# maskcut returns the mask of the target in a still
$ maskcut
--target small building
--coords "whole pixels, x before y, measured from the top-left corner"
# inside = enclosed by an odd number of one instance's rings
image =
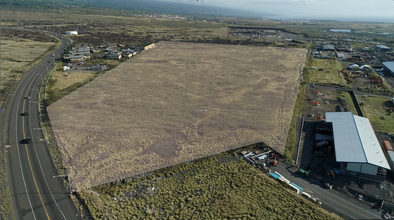
[[[360,70],[367,71],[368,71],[373,69],[368,65],[363,65],[359,67]]]
[[[65,34],[68,35],[78,35],[78,31],[66,31]]]
[[[84,48],[79,48],[77,49],[77,53],[90,53],[90,48],[88,47]]]
[[[383,151],[372,127],[368,119],[363,117],[357,116],[350,112],[326,112],[326,122],[332,123],[336,161],[342,163],[342,166],[348,171],[356,173],[359,177],[379,181],[383,181],[386,170],[390,170],[390,167]]]
[[[106,53],[105,58],[112,59],[117,59],[118,60],[122,58],[122,56],[118,53],[110,53],[108,54],[107,55]]]
[[[350,52],[354,50],[348,45],[339,45],[341,46],[337,46],[336,49],[336,50]]]
[[[333,45],[322,45],[321,50],[326,51],[335,51],[335,49]]]
[[[391,48],[384,45],[376,45],[375,47],[375,51],[378,52],[382,52],[382,53],[391,51]]]
[[[131,58],[133,56],[137,54],[137,52],[133,50],[127,49],[125,49],[120,52],[122,52],[122,56],[125,57]]]

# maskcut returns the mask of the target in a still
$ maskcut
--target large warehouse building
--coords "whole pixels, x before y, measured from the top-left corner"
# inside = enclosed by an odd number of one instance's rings
[[[357,116],[350,112],[326,112],[326,122],[332,123],[335,151],[336,161],[344,164],[347,171],[355,172],[362,176],[366,176],[370,177],[377,176],[384,173],[384,169],[390,170],[390,167],[372,127],[368,119],[363,117]]]
[[[391,62],[382,62],[383,65],[393,74],[394,74],[394,61],[389,61]]]

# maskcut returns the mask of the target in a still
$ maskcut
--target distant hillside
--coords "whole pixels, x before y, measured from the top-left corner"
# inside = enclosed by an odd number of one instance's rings
[[[27,1],[13,0],[0,0],[0,7],[5,8],[9,8],[17,10],[30,10],[72,8],[72,7],[95,8],[103,8],[120,9],[138,12],[147,13],[174,14],[183,15],[206,16],[222,16],[258,18],[272,16],[272,14],[266,13],[261,13],[243,10],[230,9],[226,8],[207,6],[200,6],[178,3],[166,2],[154,0],[31,0]]]

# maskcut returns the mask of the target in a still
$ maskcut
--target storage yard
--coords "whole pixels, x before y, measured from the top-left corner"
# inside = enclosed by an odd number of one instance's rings
[[[73,189],[81,189],[128,177],[255,143],[264,142],[279,152],[283,152],[293,110],[306,50],[291,48],[273,48],[170,42],[158,42],[157,48],[146,51],[135,58],[124,63],[50,106],[48,112]]]

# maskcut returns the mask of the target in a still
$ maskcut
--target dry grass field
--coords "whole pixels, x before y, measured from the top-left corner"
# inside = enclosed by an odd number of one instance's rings
[[[40,42],[28,39],[18,38],[17,37],[13,38],[2,37],[1,42],[1,87],[2,91],[6,90],[13,82],[18,81],[23,73],[31,67],[45,54],[57,43],[53,42]]]
[[[48,107],[49,116],[73,187],[78,190],[199,158],[258,142],[263,142],[283,153],[297,93],[300,76],[306,53],[306,49],[274,48],[170,42],[159,42],[156,48],[149,50],[122,64]]]
[[[86,80],[95,75],[95,73],[94,72],[84,71],[65,71],[59,70],[61,71],[57,71],[53,72],[52,76],[51,76],[54,81],[54,82],[51,89],[54,90],[62,90],[68,88],[68,87]]]
[[[392,135],[394,134],[394,115],[391,109],[389,108],[393,108],[394,106],[390,99],[390,98],[381,97],[373,96],[357,96],[358,101],[365,103],[361,107],[364,114],[370,121],[375,131],[380,132],[388,133]]]

